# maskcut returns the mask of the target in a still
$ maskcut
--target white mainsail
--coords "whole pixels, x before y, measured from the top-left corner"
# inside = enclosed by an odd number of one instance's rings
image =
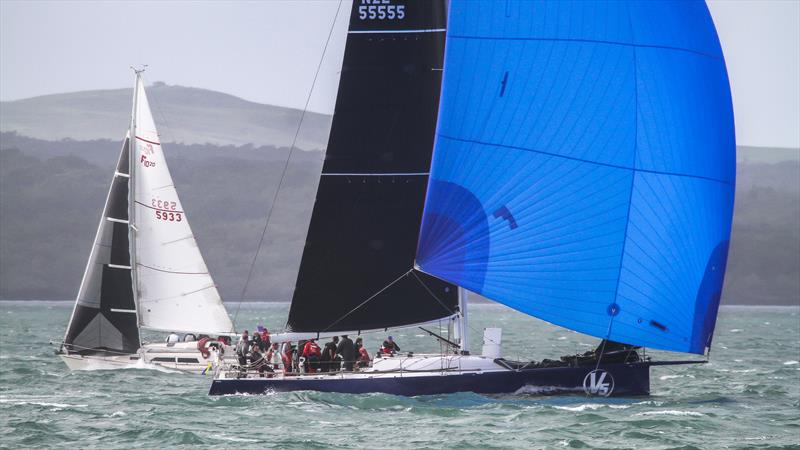
[[[154,330],[216,334],[233,332],[234,328],[198,247],[177,193],[165,159],[141,78],[137,76],[134,124],[135,135],[133,139],[132,170],[135,192],[133,210],[136,297],[140,326]]]

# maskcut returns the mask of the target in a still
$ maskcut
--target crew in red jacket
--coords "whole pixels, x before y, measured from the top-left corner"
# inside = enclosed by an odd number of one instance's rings
[[[308,372],[313,373],[317,372],[318,367],[321,356],[321,350],[315,339],[310,339],[312,340],[307,341],[302,352],[302,356],[306,358],[306,361]]]

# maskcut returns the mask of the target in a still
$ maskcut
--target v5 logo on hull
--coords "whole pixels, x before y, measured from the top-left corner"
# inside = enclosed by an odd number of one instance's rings
[[[583,380],[583,388],[587,395],[598,395],[606,397],[612,393],[614,388],[614,380],[612,375],[608,372],[602,369],[597,369],[588,373]]]

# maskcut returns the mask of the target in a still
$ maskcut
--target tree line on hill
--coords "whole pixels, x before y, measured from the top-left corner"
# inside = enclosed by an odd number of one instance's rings
[[[172,143],[165,146],[176,187],[209,268],[225,300],[289,300],[292,293],[323,158],[322,151],[294,150],[247,292],[242,292],[288,153],[289,148],[243,146],[189,145]],[[0,138],[0,299],[70,299],[76,296],[121,143],[106,140],[86,141],[49,141],[26,138],[13,133],[1,133]],[[734,226],[723,303],[732,304],[800,304],[800,167],[796,160],[773,163],[743,161],[738,166]]]

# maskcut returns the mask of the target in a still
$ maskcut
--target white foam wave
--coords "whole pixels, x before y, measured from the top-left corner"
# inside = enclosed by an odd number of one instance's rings
[[[588,410],[597,410],[602,408],[619,409],[626,409],[630,407],[630,405],[619,405],[599,404],[591,403],[589,404],[583,404],[576,406],[554,406],[555,409],[571,411],[576,412],[582,412]]]
[[[682,378],[686,377],[687,378],[695,378],[695,376],[693,375],[665,375],[658,378],[661,380],[665,380]]]
[[[675,416],[693,416],[700,417],[705,416],[704,414],[692,411],[670,410],[664,410],[660,411],[651,411],[634,414],[636,416],[666,415]]]
[[[84,408],[89,406],[86,404],[71,404],[50,402],[32,401],[19,399],[7,398],[0,398],[0,403],[8,403],[14,405],[20,406],[27,405],[32,405],[48,407],[61,408]]]
[[[260,440],[254,439],[249,439],[240,437],[230,436],[218,434],[213,434],[212,437],[227,441],[234,442],[239,442],[254,443],[261,442]]]
[[[792,361],[787,361],[782,364],[786,365],[795,365],[800,364],[800,362],[795,360],[790,360]]]

